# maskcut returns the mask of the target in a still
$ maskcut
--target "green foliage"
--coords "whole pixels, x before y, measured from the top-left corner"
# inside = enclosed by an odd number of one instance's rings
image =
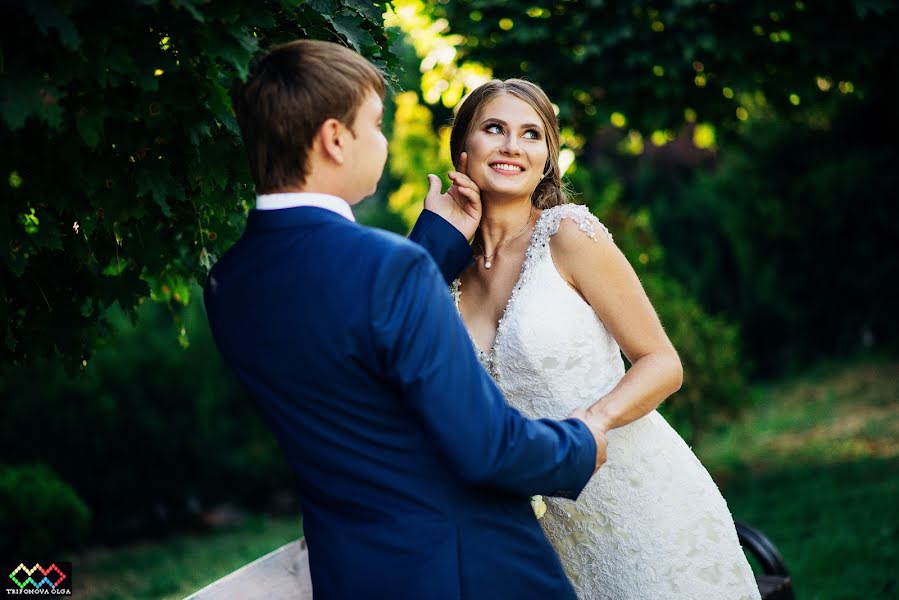
[[[597,168],[590,171],[578,167],[570,177],[574,190],[586,190],[578,201],[586,203],[611,231],[618,245],[634,267],[673,344],[679,353],[684,371],[684,383],[681,390],[662,404],[660,410],[683,437],[693,443],[717,420],[732,417],[747,406],[746,370],[742,354],[738,326],[723,317],[709,314],[679,282],[667,274],[665,255],[654,234],[649,213],[645,209],[636,213],[626,210],[620,203],[621,188],[610,171]]]
[[[679,392],[663,403],[660,410],[685,439],[694,445],[713,423],[730,419],[750,407],[745,378],[747,370],[741,350],[741,341],[738,327],[724,317],[710,314],[686,290],[679,282],[669,276],[657,273],[642,278],[643,284],[657,311],[666,331],[680,356],[684,371],[684,384]]]
[[[91,517],[89,509],[68,484],[61,480],[53,470],[40,463],[13,466],[0,465],[0,552],[3,556],[14,557],[45,556],[49,552],[65,548],[70,548],[82,542],[89,528]]]
[[[94,533],[101,537],[124,537],[196,520],[198,510],[229,500],[248,506],[265,507],[274,492],[290,490],[290,473],[273,439],[238,382],[225,369],[214,346],[200,302],[195,302],[173,315],[164,304],[146,301],[140,306],[135,326],[119,311],[110,317],[116,342],[100,349],[82,372],[70,376],[59,365],[39,361],[30,367],[5,368],[0,379],[0,418],[6,423],[32,423],[39,414],[39,440],[32,427],[10,427],[0,439],[0,457],[18,463],[41,461],[51,466],[85,501],[94,515]],[[186,349],[176,342],[180,328],[183,339]]]
[[[449,157],[449,128],[442,128],[439,133],[434,129],[430,111],[419,102],[418,95],[411,90],[397,95],[394,100],[396,107],[393,130],[390,142],[390,176],[400,184],[391,194],[389,200],[390,208],[400,214],[410,230],[423,207],[423,200],[429,188],[428,173],[443,175],[454,168]],[[449,181],[444,177],[444,190]]]
[[[181,294],[192,280],[202,280],[212,262],[239,235],[253,190],[228,93],[235,81],[246,76],[251,57],[272,45],[298,38],[324,39],[346,43],[388,70],[396,62],[386,50],[392,40],[382,27],[383,3],[358,0],[274,0],[248,3],[144,0],[139,2],[98,3],[85,1],[35,3],[19,1],[5,4],[0,51],[0,127],[3,137],[0,160],[5,167],[0,228],[0,318],[5,325],[0,346],[0,363],[30,362],[57,351],[73,366],[89,356],[104,328],[104,310],[114,302],[132,315],[139,299],[149,295],[177,303],[189,300]]]
[[[432,5],[433,15],[447,18],[453,32],[465,35],[464,55],[490,65],[499,78],[525,75],[544,86],[560,107],[562,119],[582,132],[608,124],[612,112],[622,112],[638,130],[679,129],[686,108],[694,110],[700,119],[733,128],[740,122],[735,110],[755,98],[762,98],[772,109],[788,114],[796,108],[790,94],[795,94],[803,106],[810,102],[829,102],[831,96],[820,89],[817,78],[826,78],[835,88],[838,82],[851,82],[857,93],[865,94],[880,86],[896,50],[895,32],[899,10],[894,2],[861,0],[837,2],[719,2],[683,1],[652,4],[615,2],[577,2],[570,0],[543,0],[505,5],[488,0],[460,0]]]
[[[724,312],[742,325],[746,351],[763,375],[798,368],[821,356],[836,356],[876,347],[895,351],[899,333],[888,291],[899,277],[899,263],[890,249],[899,234],[899,209],[892,197],[899,186],[891,140],[872,128],[869,116],[886,111],[871,99],[827,117],[827,127],[763,118],[750,121],[746,135],[731,141],[713,169],[691,173],[659,164],[655,169],[637,168],[627,195],[628,204],[650,210],[659,239],[666,249],[667,270],[710,310]]]

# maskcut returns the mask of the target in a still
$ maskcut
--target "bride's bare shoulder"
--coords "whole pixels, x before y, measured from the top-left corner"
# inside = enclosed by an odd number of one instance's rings
[[[550,246],[553,259],[561,275],[571,284],[590,273],[596,273],[597,269],[604,270],[618,266],[623,257],[607,228],[584,206],[576,205],[564,205],[550,210],[558,213],[550,216]]]

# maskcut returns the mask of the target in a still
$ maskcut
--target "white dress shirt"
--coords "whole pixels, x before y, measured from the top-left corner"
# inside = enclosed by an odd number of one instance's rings
[[[341,215],[351,221],[355,222],[355,218],[349,205],[345,200],[329,194],[305,192],[290,192],[259,195],[256,198],[256,210],[274,210],[301,207],[314,207],[326,209]]]

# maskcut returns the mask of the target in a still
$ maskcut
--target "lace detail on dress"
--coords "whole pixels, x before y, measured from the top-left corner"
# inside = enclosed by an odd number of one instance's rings
[[[484,368],[495,380],[499,380],[499,373],[496,367],[496,350],[500,343],[504,322],[512,307],[521,288],[528,282],[531,266],[548,253],[547,246],[550,236],[557,234],[562,218],[568,218],[576,222],[581,230],[595,241],[597,227],[611,238],[612,237],[607,228],[583,205],[565,204],[544,210],[537,219],[518,278],[498,322],[493,345],[487,352],[479,348],[473,338],[470,338],[477,355]],[[461,280],[458,278],[449,286],[458,312],[461,293]]]
[[[580,598],[587,600],[757,600],[759,596],[751,570],[741,550],[730,513],[714,482],[681,438],[655,410],[635,422],[609,432],[608,461],[591,480],[577,501],[545,497],[548,510],[540,522],[555,549]],[[538,219],[517,281],[498,325],[495,341],[489,353],[478,350],[479,359],[501,388],[509,402],[529,417],[565,419],[575,407],[587,407],[616,387],[626,369],[617,343],[593,310],[554,268],[548,241],[558,232],[562,219],[571,219],[583,233],[596,241],[598,233],[611,234],[583,205],[563,205],[545,210]],[[461,293],[458,279],[453,286],[457,307]]]
[[[608,230],[589,210],[585,205],[564,204],[543,211],[535,228],[535,242],[543,244],[553,235],[558,232],[562,219],[567,218],[575,222],[580,230],[596,241],[596,232],[597,228],[611,239],[612,235]]]
[[[469,338],[479,361],[487,372],[496,380],[498,375],[495,368],[494,359],[494,354],[491,349],[490,353],[485,352],[479,348],[473,338],[469,334]],[[450,291],[458,313],[461,294],[461,280],[457,277],[450,286]]]

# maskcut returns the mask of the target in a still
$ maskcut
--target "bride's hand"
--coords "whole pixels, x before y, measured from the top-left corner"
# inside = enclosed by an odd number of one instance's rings
[[[596,445],[596,459],[594,475],[607,460],[607,452],[608,440],[606,432],[606,428],[595,419],[590,417],[589,413],[584,408],[576,408],[568,417],[580,420],[585,423],[595,439]]]
[[[460,156],[459,171],[450,171],[448,175],[452,184],[446,193],[441,194],[441,179],[432,173],[428,175],[430,187],[424,202],[424,208],[438,214],[461,232],[466,239],[472,238],[480,222],[482,211],[479,187],[466,175],[468,156],[464,151]]]

